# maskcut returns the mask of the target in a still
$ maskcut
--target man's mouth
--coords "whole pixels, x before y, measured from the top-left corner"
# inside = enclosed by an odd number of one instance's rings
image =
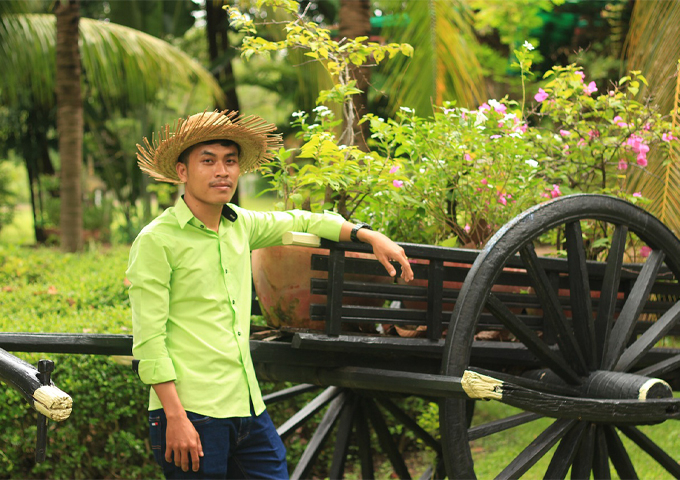
[[[211,188],[224,189],[232,188],[232,184],[230,183],[211,183],[210,186]]]

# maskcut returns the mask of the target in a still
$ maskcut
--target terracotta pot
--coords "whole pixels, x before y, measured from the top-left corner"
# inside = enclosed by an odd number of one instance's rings
[[[311,278],[328,279],[327,272],[311,271],[311,254],[328,255],[329,251],[324,249],[294,246],[277,246],[252,251],[252,267],[254,283],[263,314],[268,324],[276,328],[284,326],[296,328],[323,330],[326,322],[310,320],[310,304],[326,304],[326,295],[311,295]],[[382,306],[385,300],[379,299],[345,297],[343,304]],[[391,278],[382,276],[346,275],[345,280],[350,280],[390,283],[394,282]],[[346,257],[375,259],[374,255],[351,252],[347,252]]]

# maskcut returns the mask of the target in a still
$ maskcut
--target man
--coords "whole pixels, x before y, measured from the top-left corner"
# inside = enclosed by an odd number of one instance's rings
[[[335,213],[315,214],[308,212],[252,212],[229,204],[241,175],[273,156],[280,146],[280,136],[270,133],[276,128],[256,117],[238,118],[236,112],[214,111],[181,119],[172,133],[167,125],[151,145],[146,139],[138,154],[140,168],[158,181],[186,184],[183,198],[143,229],[131,248],[128,271],[134,335],[133,354],[139,361],[139,376],[150,386],[149,418],[152,449],[167,478],[287,478],[285,449],[266,411],[256,379],[249,349],[249,330],[251,295],[250,250],[280,244],[285,231],[307,231],[332,240],[368,242],[391,276],[396,274],[390,259],[402,264],[402,277],[408,281],[414,277],[402,248],[365,224],[353,225]]]

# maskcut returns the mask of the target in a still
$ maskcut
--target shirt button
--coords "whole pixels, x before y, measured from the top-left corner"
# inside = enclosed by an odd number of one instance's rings
[[[232,304],[235,304],[235,300],[232,300]]]
[[[241,336],[241,332],[238,332],[238,336]]]
[[[228,270],[226,269],[224,269],[224,273],[227,274],[228,272]]]
[[[204,225],[200,225],[200,229],[201,227],[202,229],[206,227]]]

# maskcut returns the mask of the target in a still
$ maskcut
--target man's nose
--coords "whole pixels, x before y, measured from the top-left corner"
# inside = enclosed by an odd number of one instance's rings
[[[228,174],[228,169],[225,163],[223,162],[217,162],[215,173],[216,176],[227,176]]]

